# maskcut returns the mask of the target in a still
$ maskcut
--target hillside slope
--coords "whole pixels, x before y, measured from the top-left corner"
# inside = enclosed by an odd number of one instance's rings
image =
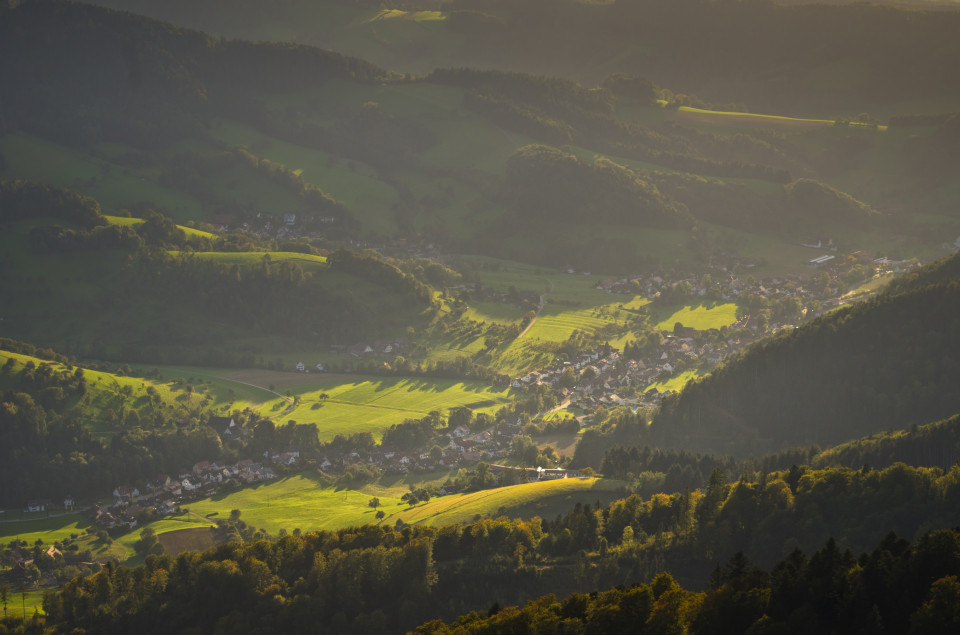
[[[98,4],[133,11],[229,37],[305,42],[361,57],[401,71],[423,73],[439,66],[473,66],[562,76],[592,84],[615,72],[641,73],[679,93],[693,93],[715,102],[747,102],[753,107],[789,110],[845,108],[852,116],[865,110],[889,116],[892,105],[958,98],[956,82],[948,82],[960,54],[955,36],[959,19],[954,11],[929,11],[855,4],[844,6],[794,6],[772,2],[728,3],[699,0],[667,3],[638,0],[614,2],[467,0],[440,3],[433,0],[415,0],[393,9],[384,9],[376,2],[286,0],[266,8],[246,3],[240,12],[227,0],[156,2],[149,0],[97,0]]]
[[[960,350],[960,278],[945,275],[933,284],[920,284],[932,274],[921,270],[914,279],[919,284],[899,286],[864,304],[830,313],[801,328],[755,345],[708,377],[688,385],[678,397],[667,400],[651,425],[653,438],[664,444],[741,455],[776,450],[795,445],[831,445],[868,434],[938,420],[960,412],[960,366],[955,353]],[[955,267],[960,255],[932,266],[928,271],[949,271]]]

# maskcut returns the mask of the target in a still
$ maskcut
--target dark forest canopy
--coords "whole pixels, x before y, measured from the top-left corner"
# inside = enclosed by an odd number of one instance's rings
[[[812,463],[817,466],[840,465],[853,467],[867,465],[881,469],[900,461],[915,466],[938,466],[947,468],[960,461],[960,414],[945,420],[923,425],[915,425],[905,430],[880,433],[846,443],[824,451],[812,458]]]
[[[661,227],[688,227],[691,221],[687,210],[665,199],[655,187],[630,170],[609,161],[586,162],[569,153],[549,146],[531,145],[519,149],[508,159],[505,197],[517,215],[525,214],[529,218],[543,222],[558,221],[587,221]]]
[[[652,439],[661,443],[739,455],[764,453],[794,445],[833,444],[864,435],[937,420],[960,412],[960,378],[954,353],[960,350],[960,279],[950,274],[960,260],[958,255],[920,271],[908,281],[870,301],[826,315],[798,329],[759,343],[709,376],[687,385],[679,396],[666,400],[651,427]]]
[[[881,602],[880,618],[895,632],[902,632],[936,580],[957,573],[960,557],[956,531],[926,531],[956,519],[957,471],[915,470],[901,465],[882,471],[796,469],[730,485],[715,470],[704,493],[630,497],[606,507],[579,505],[554,521],[487,519],[464,525],[385,527],[372,526],[283,537],[276,541],[232,542],[199,554],[189,553],[176,558],[151,556],[138,568],[111,567],[91,578],[74,580],[45,601],[49,626],[62,633],[78,627],[97,632],[169,632],[170,628],[230,629],[234,632],[397,632],[411,628],[418,622],[486,608],[493,602],[509,606],[533,595],[603,589],[625,582],[676,588],[672,578],[658,573],[666,569],[700,592],[692,610],[705,598],[714,598],[698,610],[717,610],[717,591],[745,573],[747,557],[763,566],[774,566],[774,578],[759,573],[759,592],[749,616],[731,607],[734,616],[752,622],[766,613],[770,619],[806,624],[805,632],[816,632],[846,619],[862,618],[847,611],[867,611],[887,593],[897,593],[897,602]],[[889,533],[895,526],[902,535],[917,536],[915,549]],[[837,583],[837,575],[871,583],[822,588]],[[881,548],[858,560],[846,549],[869,550],[881,540]],[[826,602],[813,617],[803,607],[809,601]],[[828,544],[808,561],[798,547],[812,551]],[[782,596],[788,583],[794,594]],[[790,540],[801,526],[800,540]],[[771,593],[781,601],[767,603]]]
[[[69,2],[33,0],[12,8],[5,3],[0,9],[0,83],[17,89],[4,92],[4,125],[24,128],[51,137],[79,143],[101,140],[136,140],[140,146],[161,146],[202,132],[212,113],[224,107],[234,110],[254,107],[249,96],[263,90],[284,91],[337,78],[368,82],[390,77],[390,73],[365,62],[315,48],[279,43],[255,43],[223,39],[125,13]],[[44,82],[30,81],[43,76]]]
[[[680,632],[695,634],[741,633],[891,632],[916,634],[953,633],[960,629],[960,619],[956,608],[960,600],[960,545],[957,530],[928,533],[912,545],[892,533],[870,552],[857,557],[849,551],[842,551],[832,539],[809,558],[797,549],[768,572],[755,567],[741,552],[716,569],[710,578],[710,590],[697,593],[683,588],[668,574],[661,574],[650,583],[589,594],[578,593],[559,600],[554,594],[535,599],[521,607],[493,608],[486,614],[473,612],[447,624],[437,620],[423,625],[415,632],[426,635],[520,632],[535,634],[564,633],[630,633],[647,634]]]

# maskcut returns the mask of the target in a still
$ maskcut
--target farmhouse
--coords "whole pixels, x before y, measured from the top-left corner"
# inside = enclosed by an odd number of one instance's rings
[[[222,440],[231,440],[240,437],[240,428],[232,417],[227,417],[211,416],[206,424],[215,430]]]
[[[34,499],[27,502],[27,511],[34,512],[46,511],[52,507],[52,502],[48,499]]]
[[[140,492],[137,488],[124,485],[119,485],[113,492],[114,505],[131,502],[133,498],[139,496]]]

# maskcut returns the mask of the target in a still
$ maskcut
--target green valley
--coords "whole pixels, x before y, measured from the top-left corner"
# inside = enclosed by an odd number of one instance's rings
[[[18,0],[0,4],[0,604],[0,635],[479,632],[668,633],[958,632],[959,507],[960,193],[960,13],[947,0],[846,3],[619,0],[280,0],[269,4],[218,0]]]

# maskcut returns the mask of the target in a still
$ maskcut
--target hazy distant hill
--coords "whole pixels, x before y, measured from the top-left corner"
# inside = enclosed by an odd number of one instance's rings
[[[396,70],[423,73],[440,66],[460,65],[558,75],[593,84],[614,72],[640,73],[678,92],[693,93],[715,102],[745,102],[755,109],[771,108],[792,113],[846,110],[851,116],[865,110],[886,116],[906,103],[928,112],[940,108],[937,102],[958,97],[957,83],[951,81],[960,52],[956,36],[960,18],[954,11],[927,11],[851,3],[803,3],[743,2],[630,0],[590,3],[567,0],[457,0],[442,4],[432,0],[412,0],[387,10],[378,2],[284,0],[269,6],[220,0],[177,2],[98,0],[102,4],[134,11],[230,37],[310,43],[367,59]]]
[[[865,117],[853,123],[690,110],[685,104],[701,103],[659,87],[641,75],[614,74],[597,85],[500,70],[441,69],[413,79],[357,59],[303,45],[229,40],[102,7],[44,0],[0,8],[0,81],[4,88],[0,175],[65,186],[96,198],[108,213],[157,209],[180,222],[203,221],[273,232],[293,213],[294,233],[327,239],[436,245],[449,252],[479,253],[552,266],[614,272],[667,264],[650,253],[658,230],[693,227],[724,238],[686,243],[668,262],[709,262],[729,245],[799,240],[815,235],[854,245],[881,235],[912,251],[922,244],[938,246],[948,234],[960,232],[956,211],[956,117],[902,118],[885,131]],[[554,148],[530,160],[530,146]],[[320,4],[359,12],[366,5]],[[600,11],[599,5],[581,5],[582,11]]]

